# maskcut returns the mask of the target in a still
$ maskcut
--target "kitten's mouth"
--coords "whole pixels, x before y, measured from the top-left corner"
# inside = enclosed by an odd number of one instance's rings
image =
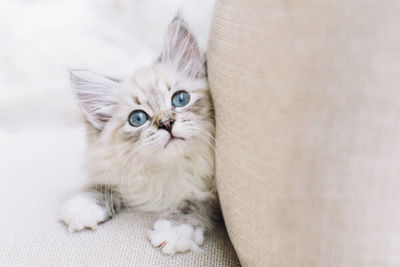
[[[165,143],[164,150],[170,143],[175,142],[180,140],[185,141],[185,139],[181,137],[178,137],[171,134],[170,137],[170,138],[166,144]]]

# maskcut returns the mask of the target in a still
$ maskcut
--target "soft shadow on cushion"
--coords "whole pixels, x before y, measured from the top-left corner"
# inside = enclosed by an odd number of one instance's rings
[[[398,1],[378,1],[366,2],[362,0],[337,1],[311,0],[298,1],[268,0],[263,1],[217,0],[208,53],[209,78],[216,111],[217,131],[217,184],[228,231],[242,264],[246,266],[400,266],[400,81],[400,31],[399,25],[400,7]]]

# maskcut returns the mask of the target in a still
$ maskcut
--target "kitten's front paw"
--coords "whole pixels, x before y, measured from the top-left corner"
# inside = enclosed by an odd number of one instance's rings
[[[70,233],[88,228],[94,230],[95,230],[98,224],[99,223],[104,221],[108,218],[106,212],[103,207],[99,206],[94,198],[89,195],[85,194],[78,194],[72,198],[63,206],[59,216],[59,220],[63,222],[67,225],[68,231]]]
[[[189,250],[198,252],[202,252],[202,250],[199,246],[203,244],[204,237],[204,232],[202,228],[198,227],[194,227],[190,225],[186,224],[174,225],[169,221],[164,219],[160,219],[155,222],[154,226],[154,230],[150,230],[148,234],[148,238],[154,247],[161,248],[162,253],[172,255],[178,252],[183,252]]]

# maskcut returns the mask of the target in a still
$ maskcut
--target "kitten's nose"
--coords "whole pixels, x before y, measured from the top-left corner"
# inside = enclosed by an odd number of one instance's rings
[[[159,124],[159,129],[163,129],[169,132],[170,133],[171,133],[172,127],[174,123],[174,120],[172,119],[168,119],[164,121],[160,121]]]

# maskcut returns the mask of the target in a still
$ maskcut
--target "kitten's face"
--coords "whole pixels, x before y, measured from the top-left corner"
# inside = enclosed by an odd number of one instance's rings
[[[212,105],[206,80],[204,62],[195,39],[191,34],[185,23],[180,18],[176,18],[169,27],[164,46],[159,60],[150,67],[139,70],[131,77],[125,80],[119,81],[112,79],[84,70],[72,70],[71,75],[73,86],[76,90],[83,111],[91,125],[97,129],[99,138],[106,139],[108,143],[114,143],[134,154],[144,157],[149,156],[165,157],[186,154],[200,146],[210,146],[212,138],[214,126]]]
[[[150,68],[140,70],[130,79],[121,84],[121,94],[118,103],[119,107],[112,121],[115,126],[120,125],[120,134],[129,142],[134,142],[149,153],[153,152],[160,153],[183,153],[198,142],[206,141],[210,138],[209,134],[213,127],[212,108],[207,84],[205,78],[191,78],[174,71],[169,67],[159,63]]]

